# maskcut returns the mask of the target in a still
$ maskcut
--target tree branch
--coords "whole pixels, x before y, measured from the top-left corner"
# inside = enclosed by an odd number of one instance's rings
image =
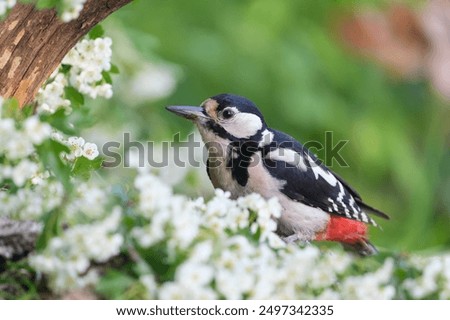
[[[39,88],[57,67],[68,52],[77,42],[83,36],[91,29],[109,15],[123,6],[131,2],[133,0],[87,0],[79,18],[68,23],[64,23],[58,18],[54,9],[38,10],[32,5],[17,4],[10,13],[5,21],[0,22],[0,96],[7,98],[16,97],[22,106],[32,102]]]
[[[15,221],[4,218],[0,218],[0,261],[18,258],[25,256],[30,252],[34,250],[37,237],[38,237],[42,229],[39,223],[31,221]]]

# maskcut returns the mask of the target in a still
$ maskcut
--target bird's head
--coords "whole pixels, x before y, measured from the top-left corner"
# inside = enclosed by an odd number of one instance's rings
[[[267,128],[263,116],[254,103],[246,98],[230,94],[219,94],[204,101],[199,107],[189,106],[170,106],[166,109],[178,115],[188,119],[194,121],[201,130],[211,131],[215,134],[227,139],[232,140],[252,139],[260,136],[262,131]]]

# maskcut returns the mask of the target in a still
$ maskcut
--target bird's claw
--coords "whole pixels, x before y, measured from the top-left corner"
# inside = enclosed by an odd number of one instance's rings
[[[292,235],[285,237],[282,238],[282,239],[285,243],[290,244],[297,242],[299,240],[300,240],[298,235],[296,234],[292,234]]]

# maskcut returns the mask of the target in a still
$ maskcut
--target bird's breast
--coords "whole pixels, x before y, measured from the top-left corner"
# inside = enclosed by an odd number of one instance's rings
[[[229,148],[230,141],[226,139],[222,138],[206,128],[200,125],[198,127],[208,153],[208,160],[207,165],[208,175],[214,187],[215,188],[219,188],[225,191],[229,191],[233,199],[248,193],[246,187],[239,184],[233,176],[232,167],[229,166],[230,160],[233,156],[232,150]]]

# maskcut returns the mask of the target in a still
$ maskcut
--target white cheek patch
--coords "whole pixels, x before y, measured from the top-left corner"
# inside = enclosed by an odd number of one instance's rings
[[[257,115],[249,113],[238,113],[231,119],[220,123],[223,128],[232,135],[238,138],[248,138],[256,134],[262,128],[263,124],[261,120]]]

